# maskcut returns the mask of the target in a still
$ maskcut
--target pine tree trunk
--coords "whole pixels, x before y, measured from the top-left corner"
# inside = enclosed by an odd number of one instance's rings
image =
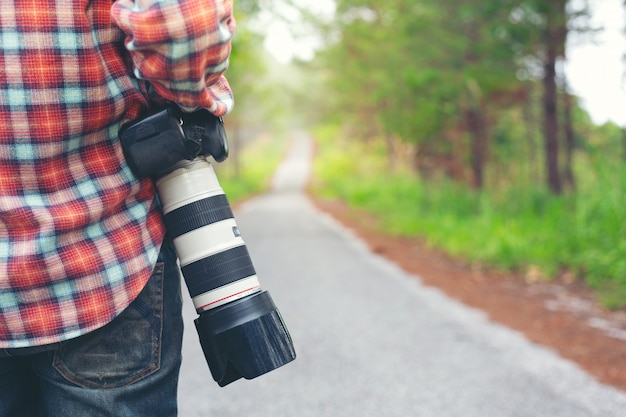
[[[472,139],[471,151],[472,157],[472,162],[473,184],[475,188],[480,189],[484,188],[484,169],[486,161],[487,147],[488,140],[487,135],[486,123],[484,115],[480,109],[476,108],[471,108],[466,111],[466,118]]]
[[[525,133],[528,152],[528,178],[532,184],[538,184],[540,181],[540,166],[538,148],[536,142],[536,137],[538,137],[538,124],[535,112],[535,100],[534,87],[532,83],[527,84],[527,99],[523,106],[523,118],[525,126]]]
[[[626,128],[622,128],[622,154],[624,163],[626,163]]]
[[[557,104],[556,64],[558,45],[558,37],[555,32],[555,21],[554,16],[548,15],[547,18],[546,41],[545,45],[546,49],[546,54],[544,62],[544,76],[543,80],[544,94],[543,100],[544,116],[544,132],[547,184],[551,191],[555,194],[560,194],[562,191],[562,184],[559,167],[559,132]]]
[[[576,183],[573,170],[573,155],[575,146],[575,142],[572,118],[572,97],[566,90],[564,93],[564,123],[565,145],[565,154],[563,172],[564,185],[573,191],[576,187]]]

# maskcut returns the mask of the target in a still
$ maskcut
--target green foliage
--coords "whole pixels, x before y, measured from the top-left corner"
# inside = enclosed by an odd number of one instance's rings
[[[592,32],[586,20],[589,16],[588,1],[556,0],[548,2],[536,0],[392,0],[383,3],[372,0],[338,0],[335,23],[327,25],[329,44],[321,59],[327,72],[328,88],[323,106],[335,119],[339,112],[346,123],[362,127],[360,134],[365,139],[374,135],[392,136],[415,146],[422,155],[439,156],[445,163],[425,168],[446,173],[452,164],[458,177],[471,177],[471,182],[479,188],[486,185],[487,160],[491,153],[493,130],[506,112],[538,106],[530,101],[531,90],[543,78],[542,115],[537,114],[533,123],[547,128],[534,130],[545,141],[545,171],[541,177],[556,194],[573,183],[568,159],[559,162],[559,140],[562,154],[569,154],[569,150],[563,151],[565,130],[569,131],[569,120],[562,98],[567,94],[563,79],[555,73],[558,61],[565,56],[565,47],[569,30],[579,34]],[[500,146],[511,140],[508,135],[499,135]],[[510,154],[500,162],[508,166]],[[417,159],[416,168],[424,168]]]
[[[355,207],[364,209],[380,218],[383,232],[396,235],[425,237],[430,244],[470,260],[522,271],[529,268],[539,269],[547,279],[567,270],[582,278],[597,291],[607,306],[618,307],[626,304],[626,210],[626,167],[616,159],[609,165],[606,158],[599,162],[586,158],[578,163],[586,168],[588,181],[582,183],[578,193],[567,196],[554,196],[547,190],[522,183],[488,191],[477,192],[445,179],[434,182],[422,182],[409,170],[383,171],[384,157],[361,144],[350,142],[337,146],[335,137],[340,133],[327,130],[318,132],[320,154],[315,163],[316,192],[327,198],[340,198]]]
[[[240,151],[238,156],[241,167],[238,171],[230,159],[220,164],[214,164],[214,168],[219,179],[221,185],[231,203],[236,203],[258,194],[265,192],[269,189],[271,178],[285,151],[287,141],[285,136],[276,137],[262,136],[249,144]]]
[[[427,1],[395,0],[383,3],[366,0],[344,0],[338,2],[336,31],[341,32],[341,37],[322,58],[333,75],[332,80],[333,97],[339,94],[342,99],[337,102],[343,112],[361,120],[376,120],[384,132],[396,135],[409,142],[427,141],[441,136],[441,132],[458,122],[462,108],[483,103],[491,94],[517,88],[515,54],[513,45],[521,40],[512,29],[516,26],[508,17],[519,1],[483,0],[449,0]]]

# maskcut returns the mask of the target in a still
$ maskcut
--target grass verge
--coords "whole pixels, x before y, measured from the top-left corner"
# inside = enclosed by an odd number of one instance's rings
[[[527,185],[514,185],[496,190],[478,192],[463,185],[442,179],[428,182],[421,181],[410,170],[399,167],[389,171],[384,153],[379,147],[354,143],[337,143],[338,132],[331,130],[319,130],[316,135],[318,139],[318,155],[314,164],[313,192],[320,197],[343,200],[351,206],[364,209],[381,220],[382,232],[395,235],[424,237],[430,245],[466,259],[512,270],[532,271],[533,275],[548,279],[563,274],[583,280],[597,293],[602,303],[610,309],[626,306],[626,194],[626,170],[622,167],[621,175],[610,168],[586,172],[577,192],[564,196],[554,196],[544,189]]]
[[[220,164],[214,164],[216,174],[231,204],[237,203],[268,190],[273,173],[284,155],[288,142],[286,135],[275,135],[263,134],[237,151],[237,155],[232,155],[224,162]]]

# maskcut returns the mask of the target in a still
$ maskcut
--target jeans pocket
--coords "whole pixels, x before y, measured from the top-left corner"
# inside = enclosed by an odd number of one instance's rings
[[[161,358],[161,343],[163,320],[163,284],[164,268],[163,263],[157,263],[150,279],[135,301],[108,325],[76,339],[63,343],[55,353],[53,366],[68,381],[82,387],[98,389],[116,388],[134,383],[150,375],[159,370]]]

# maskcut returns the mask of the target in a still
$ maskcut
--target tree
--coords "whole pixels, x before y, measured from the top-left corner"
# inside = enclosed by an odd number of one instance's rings
[[[521,85],[516,78],[515,54],[512,44],[518,41],[508,15],[518,6],[519,0],[450,0],[428,1],[394,0],[383,4],[370,0],[341,0],[338,5],[340,40],[327,56],[327,65],[335,71],[334,93],[342,96],[342,109],[349,109],[367,121],[375,120],[385,136],[395,136],[416,145],[419,167],[425,159],[430,162],[436,159],[448,162],[438,163],[456,177],[463,178],[463,166],[468,160],[471,182],[478,188],[483,187],[485,180],[484,172],[489,150],[490,112],[498,112],[497,106],[492,105],[494,97],[499,97],[498,107],[507,102],[501,98],[519,91]],[[464,143],[469,136],[469,154]]]
[[[532,54],[541,62],[543,91],[544,141],[546,176],[546,184],[555,195],[563,192],[564,181],[570,185],[574,186],[574,177],[571,162],[571,154],[573,150],[573,134],[571,122],[571,103],[565,98],[563,108],[563,127],[559,122],[560,117],[558,96],[559,88],[559,78],[564,95],[568,94],[563,74],[557,74],[557,64],[565,60],[565,46],[572,22],[583,21],[582,25],[572,28],[578,32],[590,32],[595,29],[590,28],[585,18],[589,16],[589,11],[587,1],[577,2],[578,8],[574,10],[572,4],[576,2],[566,0],[525,0],[518,14],[523,17],[523,21],[530,27],[535,27],[540,36],[528,45]],[[565,154],[563,175],[560,167],[561,139],[562,135],[565,139]]]
[[[542,91],[541,106],[545,175],[544,183],[556,195],[574,186],[573,158],[575,133],[571,114],[577,104],[569,95],[564,77],[558,70],[565,59],[565,45],[569,33],[589,31],[588,22],[577,18],[589,15],[586,0],[421,0],[390,0],[384,4],[375,0],[338,0],[336,25],[331,28],[331,45],[324,54],[324,62],[332,81],[330,92],[337,113],[348,114],[364,135],[375,133],[383,138],[398,138],[415,146],[417,169],[422,173],[438,171],[481,188],[489,183],[486,168],[492,157],[492,132],[499,119],[510,109],[529,110],[530,87],[539,81]],[[509,135],[499,135],[498,141],[512,140]],[[498,157],[523,158],[523,154],[509,155]],[[527,150],[534,159],[534,145]]]
[[[559,128],[557,106],[557,94],[556,69],[557,59],[563,57],[567,32],[566,28],[567,22],[565,6],[567,0],[553,0],[553,1],[539,3],[539,9],[545,16],[545,25],[543,33],[543,45],[545,49],[543,59],[544,114],[545,146],[547,180],[549,188],[554,193],[559,195],[562,191],[562,183],[559,165]]]

